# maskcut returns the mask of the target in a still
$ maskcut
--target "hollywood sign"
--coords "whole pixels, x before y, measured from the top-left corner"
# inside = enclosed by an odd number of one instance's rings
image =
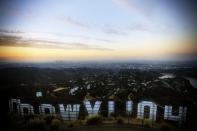
[[[59,110],[59,115],[61,116],[63,120],[76,120],[79,118],[80,104],[68,104],[66,105],[62,104],[58,104]],[[145,107],[149,107],[149,115],[147,119],[153,120],[154,121],[156,120],[157,112],[157,104],[153,103],[155,102],[147,101],[142,101],[138,103],[137,108],[137,118],[142,119],[146,118],[145,117]],[[11,112],[14,112],[14,106],[16,107],[16,111],[20,114],[22,115],[29,114],[34,114],[34,108],[31,104],[25,103],[21,103],[20,99],[10,99],[9,102],[9,107]],[[179,108],[178,115],[174,115],[173,113],[172,106],[170,105],[165,105],[164,108],[164,118],[165,120],[178,121],[185,121],[186,119],[187,107],[180,106]],[[87,111],[88,115],[89,116],[98,115],[100,107],[102,102],[101,101],[97,101],[93,104],[95,105],[91,105],[90,101],[87,100],[83,101],[83,103]],[[39,107],[39,113],[43,115],[47,114],[54,115],[57,113],[54,106],[51,104],[40,104]],[[108,100],[108,114],[109,116],[113,113],[115,112],[115,102],[110,100],[109,102]],[[127,115],[131,115],[132,113],[133,107],[133,103],[130,99],[129,101],[126,101],[126,111]],[[45,111],[47,110],[48,112]],[[26,109],[26,113],[25,111]]]

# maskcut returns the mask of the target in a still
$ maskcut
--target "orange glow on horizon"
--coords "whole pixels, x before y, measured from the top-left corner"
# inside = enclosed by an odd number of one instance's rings
[[[87,60],[108,59],[112,59],[133,58],[156,58],[169,57],[170,55],[177,54],[182,54],[195,53],[196,49],[196,47],[186,46],[176,47],[178,46],[166,46],[165,48],[161,47],[145,47],[125,49],[114,50],[110,51],[106,50],[92,50],[72,49],[48,49],[44,48],[24,47],[0,46],[0,58],[5,60],[22,61],[38,61],[59,60]]]

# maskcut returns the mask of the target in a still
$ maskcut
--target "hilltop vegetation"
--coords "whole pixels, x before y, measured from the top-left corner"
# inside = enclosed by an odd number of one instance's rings
[[[185,79],[185,76],[196,78],[195,73],[195,69],[172,69],[168,70],[162,69],[151,69],[147,70],[139,69],[120,69],[114,68],[110,69],[102,68],[62,68],[58,69],[48,68],[22,67],[18,68],[4,68],[0,69],[0,83],[1,87],[0,87],[2,98],[3,103],[7,108],[9,98],[19,98],[24,101],[33,102],[32,104],[36,104],[36,101],[43,102],[55,103],[66,102],[76,103],[85,99],[98,100],[102,100],[105,104],[108,99],[112,99],[116,101],[116,113],[124,116],[125,112],[124,102],[129,99],[136,103],[142,100],[148,100],[153,101],[159,105],[159,106],[163,106],[167,104],[178,106],[181,105],[188,107],[187,121],[190,126],[196,120],[197,98],[197,90],[191,85],[189,80]],[[36,98],[36,92],[42,92],[42,98]],[[166,74],[173,74],[172,77],[160,77]],[[137,104],[134,104],[134,114],[136,114],[136,108]],[[107,116],[107,112],[103,112],[103,116]],[[105,106],[101,111],[105,110]],[[159,114],[163,114],[161,110]],[[159,118],[163,118],[163,116],[159,116]],[[8,108],[4,110],[8,111]]]

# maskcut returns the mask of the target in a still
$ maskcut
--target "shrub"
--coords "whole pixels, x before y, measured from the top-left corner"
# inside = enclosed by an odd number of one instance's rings
[[[28,131],[42,131],[46,130],[46,123],[44,119],[38,118],[32,118],[34,119],[30,119],[29,123],[27,125]]]
[[[60,125],[61,125],[61,121],[58,119],[53,119],[51,122],[51,128],[54,129],[59,129]]]
[[[28,114],[30,115],[24,115],[25,122],[26,121],[28,121],[36,117],[36,115],[32,114]]]
[[[103,120],[101,116],[90,116],[92,117],[88,117],[86,121],[86,124],[89,125],[98,125],[102,124]]]
[[[110,116],[105,120],[112,121],[116,120],[115,119],[114,117]]]
[[[81,120],[74,120],[76,121],[72,121],[68,123],[68,127],[80,126],[84,124],[83,123]]]
[[[70,122],[69,124],[68,122],[68,127],[74,127],[74,125],[75,127],[74,122]]]
[[[124,124],[124,119],[122,117],[118,117],[116,121],[116,123],[120,125]]]
[[[148,119],[144,119],[144,124],[143,122],[144,126],[145,127],[151,128],[153,123],[154,122]]]
[[[173,126],[172,125],[165,122],[162,122],[161,125],[161,129],[164,131],[172,131],[173,130]]]
[[[44,120],[45,120],[47,125],[50,125],[53,119],[57,119],[61,121],[62,121],[61,117],[57,116],[48,115],[44,116]]]
[[[9,117],[9,119],[8,117],[10,124],[9,122],[9,127],[7,128],[10,128],[12,130],[17,130],[15,131],[19,130],[17,131],[23,130],[27,127],[25,127],[26,122],[23,116],[22,118],[20,115],[16,114],[11,114],[10,112]]]
[[[115,113],[111,113],[110,116],[112,117],[116,117],[116,114]]]
[[[44,115],[44,120],[45,120],[47,125],[51,124],[51,123],[54,118],[52,115],[46,115],[45,117]]]

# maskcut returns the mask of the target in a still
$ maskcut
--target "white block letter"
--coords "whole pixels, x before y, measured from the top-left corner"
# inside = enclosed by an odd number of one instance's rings
[[[108,101],[108,116],[110,116],[113,112],[114,114],[114,101]]]
[[[87,110],[89,116],[96,115],[98,115],[98,113],[101,103],[101,101],[96,101],[94,107],[93,105],[93,109],[90,102],[91,101],[84,101],[84,104]]]
[[[186,119],[187,107],[179,107],[179,111],[178,115],[172,115],[173,113],[172,114],[173,110],[172,112],[172,106],[167,106],[166,104],[164,114],[164,119],[168,120],[177,121],[185,121]]]
[[[152,120],[156,120],[157,105],[155,103],[148,101],[143,101],[139,103],[138,104],[137,118],[144,119],[144,110],[145,106],[149,107],[150,108],[149,115],[149,119]]]
[[[72,107],[69,103],[67,106],[65,111],[65,109],[63,104],[59,104],[60,114],[63,120],[77,120],[79,113],[79,111],[80,105],[78,104],[73,105],[73,109]]]
[[[41,114],[47,114],[46,111],[47,108],[49,112],[48,113],[52,115],[55,114],[55,110],[54,106],[53,106],[50,104],[42,104],[39,106],[39,110]]]
[[[132,109],[133,103],[132,101],[126,101],[126,111],[127,115],[130,115],[132,113]]]

